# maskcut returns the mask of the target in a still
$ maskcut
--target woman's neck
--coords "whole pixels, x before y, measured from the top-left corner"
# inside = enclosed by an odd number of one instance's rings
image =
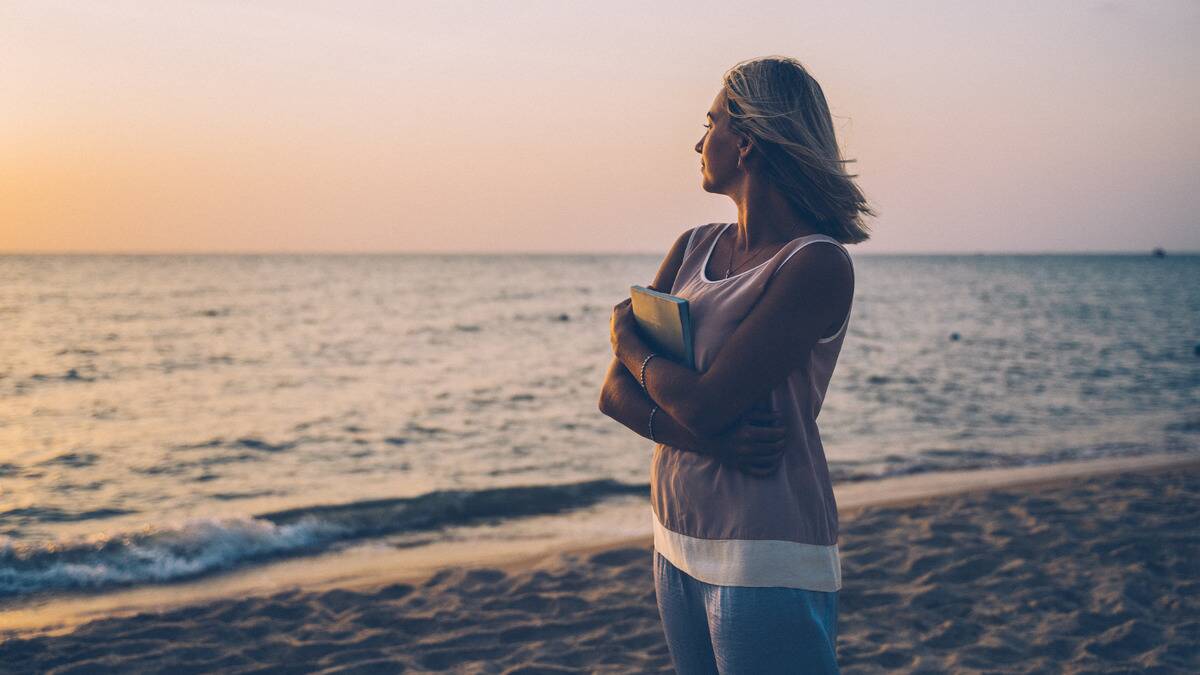
[[[746,252],[766,246],[785,243],[799,237],[818,232],[802,219],[785,197],[776,189],[759,181],[747,181],[745,193],[734,198],[738,211],[734,244],[736,252]]]

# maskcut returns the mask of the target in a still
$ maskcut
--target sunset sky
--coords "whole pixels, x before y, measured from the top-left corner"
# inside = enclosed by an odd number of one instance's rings
[[[803,61],[826,90],[845,156],[879,215],[861,252],[979,252],[1200,250],[1200,3],[1192,1],[874,2],[585,2],[514,0],[507,2],[6,2],[0,3],[0,252],[423,252],[663,252],[679,232],[698,224],[736,218],[731,200],[702,192],[695,144],[723,72],[739,60],[775,53]]]

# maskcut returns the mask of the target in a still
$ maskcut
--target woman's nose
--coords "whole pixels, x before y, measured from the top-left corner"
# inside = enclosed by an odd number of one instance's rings
[[[696,143],[694,147],[694,149],[697,153],[701,153],[702,155],[702,145],[703,139],[702,139]]]

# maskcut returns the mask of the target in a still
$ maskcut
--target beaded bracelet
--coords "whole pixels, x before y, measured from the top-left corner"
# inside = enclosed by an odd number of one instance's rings
[[[649,429],[649,439],[657,443],[657,441],[654,436],[653,423],[654,415],[659,409],[657,405],[654,405],[650,413],[648,425]]]
[[[647,363],[658,354],[651,353],[644,359],[641,365],[639,376],[639,381],[644,391],[647,391],[645,381],[645,372]]]

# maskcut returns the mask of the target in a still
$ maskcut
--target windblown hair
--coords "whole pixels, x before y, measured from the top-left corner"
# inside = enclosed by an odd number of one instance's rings
[[[726,72],[723,81],[732,129],[750,138],[761,157],[767,179],[773,182],[801,214],[823,233],[843,243],[859,243],[870,237],[863,217],[876,215],[844,165],[854,161],[841,159],[828,106],[821,87],[797,59],[780,56],[769,56],[740,62]]]

